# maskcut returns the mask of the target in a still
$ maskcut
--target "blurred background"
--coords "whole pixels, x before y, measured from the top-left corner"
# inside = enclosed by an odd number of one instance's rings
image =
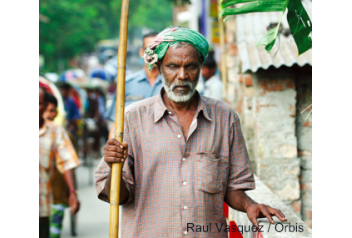
[[[271,53],[266,52],[264,48],[255,45],[259,38],[279,22],[282,13],[255,13],[229,17],[224,27],[225,50],[221,50],[217,0],[130,0],[126,77],[143,69],[143,61],[138,52],[143,46],[143,36],[151,32],[158,32],[171,25],[186,26],[203,34],[209,42],[210,52],[217,65],[217,73],[222,79],[224,86],[222,98],[235,109],[241,119],[242,128],[254,172],[292,211],[310,227],[312,226],[312,118],[310,113],[312,100],[312,57],[311,50],[299,56],[287,23],[283,17],[280,42],[276,42]],[[61,237],[108,237],[109,221],[109,204],[98,200],[94,184],[94,171],[102,156],[102,149],[107,139],[111,122],[107,120],[104,115],[111,105],[116,87],[118,42],[121,6],[121,0],[39,0],[39,83],[58,99],[56,122],[65,127],[70,134],[82,165],[75,170],[81,208],[76,217],[71,217],[67,208],[65,212],[63,229]],[[75,104],[76,112],[69,112],[66,105],[67,96]],[[311,15],[311,0],[303,0],[304,6]]]

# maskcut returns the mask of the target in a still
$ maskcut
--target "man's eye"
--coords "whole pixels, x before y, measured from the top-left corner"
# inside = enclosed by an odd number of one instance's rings
[[[193,70],[196,69],[196,66],[194,65],[190,65],[187,67],[189,70]]]

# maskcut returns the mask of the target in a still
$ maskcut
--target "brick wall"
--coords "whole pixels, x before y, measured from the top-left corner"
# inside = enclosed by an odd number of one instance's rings
[[[297,155],[297,139],[295,135],[296,94],[295,85],[295,78],[293,72],[286,67],[278,69],[258,70],[252,77],[254,91],[252,110],[255,131],[254,135],[253,146],[254,154],[256,162],[256,173],[264,183],[299,216],[301,216],[300,187],[299,181],[300,167],[300,161]]]

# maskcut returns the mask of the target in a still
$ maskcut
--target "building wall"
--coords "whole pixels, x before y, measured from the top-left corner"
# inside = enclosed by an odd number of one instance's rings
[[[297,153],[297,144],[295,120],[296,112],[296,100],[295,79],[294,72],[288,68],[283,67],[279,69],[260,70],[252,75],[254,91],[254,96],[252,99],[252,112],[254,120],[254,140],[253,147],[256,165],[255,170],[257,174],[267,186],[287,204],[291,206],[295,213],[301,217],[300,184],[299,185],[300,165],[300,160]]]
[[[301,160],[301,165],[300,186],[301,190],[300,193],[302,204],[302,219],[306,222],[309,227],[312,227],[312,114],[309,114],[311,108],[302,113],[300,113],[312,104],[312,78],[311,80],[312,68],[310,67],[306,67],[300,71],[296,78],[297,102],[296,109],[297,107],[296,118],[296,130],[297,142],[298,156]]]
[[[254,73],[249,72],[245,73],[241,72],[241,59],[236,46],[235,23],[235,18],[230,18],[226,24],[227,50],[227,65],[228,83],[226,100],[230,103],[239,115],[245,139],[253,170],[262,181],[301,218],[311,227],[312,210],[311,201],[312,197],[311,174],[311,118],[304,120],[309,113],[299,113],[312,103],[312,87],[311,66],[300,67],[296,66],[290,67],[283,66],[279,69],[272,67],[266,70],[261,69]]]

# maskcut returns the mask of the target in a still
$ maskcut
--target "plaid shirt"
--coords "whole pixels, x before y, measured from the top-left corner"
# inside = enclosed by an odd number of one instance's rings
[[[60,126],[52,122],[46,121],[43,127],[39,129],[39,217],[46,217],[50,216],[50,206],[52,202],[51,184],[51,180],[53,175],[55,164],[58,170],[62,173],[66,171],[74,168],[78,166],[79,162],[78,157],[67,134],[64,129]]]
[[[128,202],[122,206],[122,237],[126,238],[147,237],[228,237],[226,232],[218,232],[216,225],[220,227],[223,223],[222,230],[226,224],[223,208],[223,203],[226,192],[241,189],[255,189],[254,179],[240,125],[239,119],[235,112],[224,102],[197,95],[198,99],[198,107],[189,131],[189,136],[185,138],[175,114],[167,109],[162,99],[162,94],[165,92],[163,88],[159,95],[136,103],[126,108],[124,135],[124,140],[129,144],[129,156],[123,168],[123,178],[129,193]],[[103,200],[109,202],[104,188],[110,169],[102,158],[95,174],[98,197]],[[195,232],[187,228],[187,223],[193,223],[193,230],[196,231],[196,225],[211,226],[208,232]]]

